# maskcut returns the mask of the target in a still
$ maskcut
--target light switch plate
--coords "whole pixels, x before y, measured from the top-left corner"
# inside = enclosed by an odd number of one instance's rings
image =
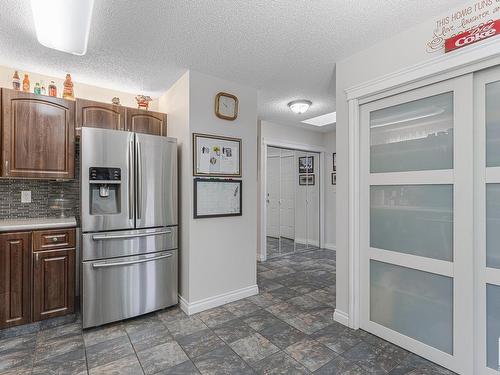
[[[21,203],[31,203],[31,191],[21,191]]]

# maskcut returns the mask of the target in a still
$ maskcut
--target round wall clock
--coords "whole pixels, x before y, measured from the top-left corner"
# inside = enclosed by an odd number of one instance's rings
[[[236,119],[238,114],[238,98],[231,94],[221,92],[216,95],[215,102],[215,112],[216,116],[222,119],[228,120],[232,121]]]

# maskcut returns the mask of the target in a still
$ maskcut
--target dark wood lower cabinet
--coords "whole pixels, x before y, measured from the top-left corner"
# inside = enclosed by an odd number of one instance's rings
[[[4,328],[24,324],[30,322],[31,318],[31,256],[31,232],[22,232],[20,233],[14,233],[0,234],[0,328]]]
[[[75,249],[65,249],[61,250],[55,250],[33,252],[34,264],[33,275],[34,279],[33,302],[33,320],[36,321],[68,314],[74,312],[75,266]]]

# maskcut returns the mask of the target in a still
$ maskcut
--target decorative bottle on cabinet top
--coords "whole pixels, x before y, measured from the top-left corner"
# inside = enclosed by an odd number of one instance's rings
[[[34,94],[39,95],[41,94],[41,88],[39,83],[37,81],[35,84],[34,90]]]
[[[24,74],[23,85],[23,91],[26,92],[30,92],[30,82],[28,74]]]
[[[57,97],[57,86],[56,86],[54,81],[51,81],[48,87],[48,92],[49,96],[53,97]]]
[[[73,83],[70,74],[66,74],[66,78],[64,82],[63,97],[65,99],[73,100],[75,99],[74,96]]]
[[[20,89],[21,84],[20,82],[20,78],[17,70],[16,70],[13,75],[12,80],[12,86],[14,90],[19,91]]]

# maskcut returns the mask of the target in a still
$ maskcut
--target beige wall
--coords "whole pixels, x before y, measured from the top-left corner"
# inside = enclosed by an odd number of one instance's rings
[[[182,243],[180,248],[181,258],[181,295],[184,301],[182,305],[199,311],[238,298],[257,292],[256,269],[257,221],[257,94],[256,90],[231,82],[190,70],[160,100],[160,110],[165,111],[169,114],[169,135],[179,138],[181,223],[180,227]],[[193,219],[192,133],[204,133],[241,138],[242,144],[243,215],[239,217],[200,219]],[[214,100],[217,93],[222,91],[232,93],[239,98],[239,113],[236,121],[227,121],[217,118],[214,113]]]

